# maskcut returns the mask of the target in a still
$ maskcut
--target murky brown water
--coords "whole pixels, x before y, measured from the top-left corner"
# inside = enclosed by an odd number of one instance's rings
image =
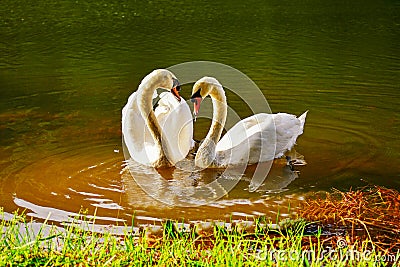
[[[298,203],[309,193],[334,187],[339,189],[374,184],[400,189],[400,112],[398,101],[400,97],[399,14],[399,5],[394,1],[377,4],[372,1],[360,5],[352,3],[319,4],[315,2],[293,2],[289,5],[273,1],[261,4],[237,2],[228,7],[223,3],[189,5],[179,2],[166,4],[156,1],[138,4],[115,1],[99,1],[95,3],[56,1],[53,5],[41,0],[25,4],[6,0],[0,7],[0,204],[8,212],[20,210],[39,218],[50,218],[55,221],[63,221],[83,209],[96,214],[105,222],[123,221],[129,224],[133,213],[137,222],[151,222],[166,218],[194,220],[241,218],[248,216],[265,214],[273,220],[278,212],[285,216],[295,211]],[[299,138],[297,150],[306,157],[308,165],[299,169],[300,173],[295,175],[279,162],[275,164],[264,185],[255,193],[248,192],[250,171],[226,197],[210,205],[190,208],[167,206],[146,195],[124,168],[120,127],[121,109],[142,78],[153,69],[193,60],[209,60],[231,65],[248,75],[263,91],[273,112],[302,113],[309,110],[304,134]],[[190,188],[192,181],[183,178],[171,181],[165,190]],[[195,125],[195,139],[201,139],[205,136],[207,122],[198,121]],[[186,98],[191,94],[189,85],[182,94]],[[210,179],[213,174],[205,173],[203,179]],[[233,100],[229,105],[238,108]]]

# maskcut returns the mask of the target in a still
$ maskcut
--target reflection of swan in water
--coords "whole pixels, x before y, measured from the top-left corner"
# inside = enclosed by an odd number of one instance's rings
[[[195,206],[204,205],[220,198],[227,194],[237,183],[241,178],[243,174],[234,170],[220,170],[213,172],[193,172],[182,168],[157,169],[140,164],[132,160],[128,160],[123,173],[128,171],[133,177],[135,181],[146,194],[152,198],[168,205],[181,206]],[[136,192],[139,188],[133,189],[134,183],[129,182],[130,179],[126,179],[125,183],[130,184],[131,189],[126,190],[127,194],[133,194],[133,202],[141,201]],[[151,203],[147,199],[145,202]]]
[[[244,172],[240,169],[231,168],[223,169],[216,169],[212,168],[199,171],[190,171],[178,168],[161,169],[158,170],[138,163],[132,160],[128,160],[122,174],[122,179],[124,180],[125,190],[128,200],[127,202],[137,208],[161,208],[160,203],[161,202],[169,206],[179,206],[183,207],[205,205],[209,205],[218,206],[218,199],[224,197],[228,199],[243,198],[247,198],[251,196],[246,193],[249,183],[255,173],[256,165],[252,165]],[[298,173],[291,170],[289,166],[280,164],[276,164],[271,170],[263,184],[259,188],[258,192],[280,192],[285,189],[288,185],[298,177]],[[238,183],[242,185],[235,188]]]
[[[261,185],[260,184],[256,191],[263,194],[268,193],[279,193],[283,191],[286,191],[289,184],[299,177],[299,171],[293,171],[291,167],[286,164],[286,160],[282,159],[275,160],[273,165],[269,171],[267,176]],[[252,165],[246,170],[245,177],[249,176],[250,178],[253,173],[255,166],[256,165]]]
[[[137,91],[130,96],[127,103],[122,111],[122,127],[123,139],[130,155],[134,160],[142,164],[158,168],[161,167],[168,167],[185,158],[192,146],[193,125],[191,112],[186,102],[181,100],[178,92],[180,88],[177,80],[173,74],[167,70],[159,69],[152,72],[143,79]],[[174,94],[164,94],[158,104],[159,105],[154,112],[152,108],[152,102],[153,96],[157,88],[161,88],[169,90]]]
[[[295,145],[297,137],[304,132],[303,131],[307,111],[298,118],[294,115],[284,113],[272,114],[260,113],[242,120],[231,128],[220,141],[220,139],[226,119],[227,113],[227,104],[224,90],[222,86],[215,78],[209,77],[203,77],[194,84],[191,99],[194,104],[194,113],[196,117],[199,110],[201,101],[208,95],[211,95],[213,106],[213,120],[209,131],[206,137],[198,149],[195,159],[195,165],[203,168],[210,167],[217,167],[242,164],[252,164],[260,162],[266,162],[281,157]]]

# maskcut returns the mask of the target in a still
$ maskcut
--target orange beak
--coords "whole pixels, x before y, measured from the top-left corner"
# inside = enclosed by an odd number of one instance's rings
[[[178,86],[174,87],[171,89],[171,92],[176,98],[179,102],[181,101],[181,97],[179,93],[179,90],[177,88]]]
[[[179,82],[176,78],[172,78],[173,80],[173,88],[171,89],[171,93],[175,96],[179,103],[181,101],[181,97],[179,93],[179,92],[181,89],[180,83]]]
[[[200,105],[202,101],[202,98],[200,97],[193,97],[195,98],[191,98],[191,101],[194,105],[194,109],[193,114],[196,118],[198,114],[200,109]]]

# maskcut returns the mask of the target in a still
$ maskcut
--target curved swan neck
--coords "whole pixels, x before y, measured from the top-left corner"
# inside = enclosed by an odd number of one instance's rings
[[[212,163],[211,162],[215,160],[215,149],[218,142],[222,134],[225,125],[227,114],[227,105],[225,93],[221,85],[212,85],[213,87],[209,94],[212,98],[213,112],[213,117],[209,132],[200,146],[196,155],[196,165],[203,165],[199,167],[205,167]]]
[[[225,125],[227,113],[227,105],[225,93],[222,87],[215,85],[211,91],[209,95],[210,95],[212,99],[213,111],[213,117],[211,126],[209,131],[205,139],[210,139],[216,144],[219,140],[222,134],[223,129]]]
[[[152,101],[154,92],[160,85],[162,81],[162,77],[159,77],[158,73],[152,73],[143,80],[139,86],[138,93],[138,106],[141,114],[144,119],[147,126],[155,142],[159,149],[160,153],[160,159],[155,163],[155,167],[172,166],[167,157],[168,153],[169,153],[165,138],[162,138],[162,130],[156,118],[155,114],[153,110]]]

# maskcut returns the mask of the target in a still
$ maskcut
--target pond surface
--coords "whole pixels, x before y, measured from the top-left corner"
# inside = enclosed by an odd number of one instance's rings
[[[272,219],[279,213],[284,216],[296,211],[297,203],[312,192],[334,188],[343,189],[374,184],[400,189],[400,72],[400,4],[396,1],[364,1],[360,4],[350,1],[263,1],[230,1],[229,6],[223,1],[200,2],[194,5],[181,2],[150,1],[143,3],[132,1],[17,1],[3,0],[0,10],[0,204],[6,212],[23,211],[38,218],[47,218],[50,211],[52,221],[64,221],[82,209],[107,222],[123,221],[129,224],[133,213],[137,222],[153,222],[165,218],[194,220],[239,218],[263,214]],[[286,112],[299,115],[309,109],[304,133],[298,140],[297,151],[304,155],[308,164],[292,174],[280,161],[275,163],[263,186],[255,192],[248,192],[249,181],[245,176],[227,196],[210,205],[190,208],[167,206],[146,195],[125,169],[121,138],[121,110],[130,94],[135,91],[142,78],[153,69],[196,60],[214,61],[229,65],[248,75],[262,90],[273,112]],[[195,138],[200,140],[206,135],[208,122],[195,123]],[[181,92],[186,99],[190,96],[190,85]],[[195,186],[185,179],[180,186]],[[241,108],[231,101],[231,108]],[[206,180],[214,174],[205,172]]]

